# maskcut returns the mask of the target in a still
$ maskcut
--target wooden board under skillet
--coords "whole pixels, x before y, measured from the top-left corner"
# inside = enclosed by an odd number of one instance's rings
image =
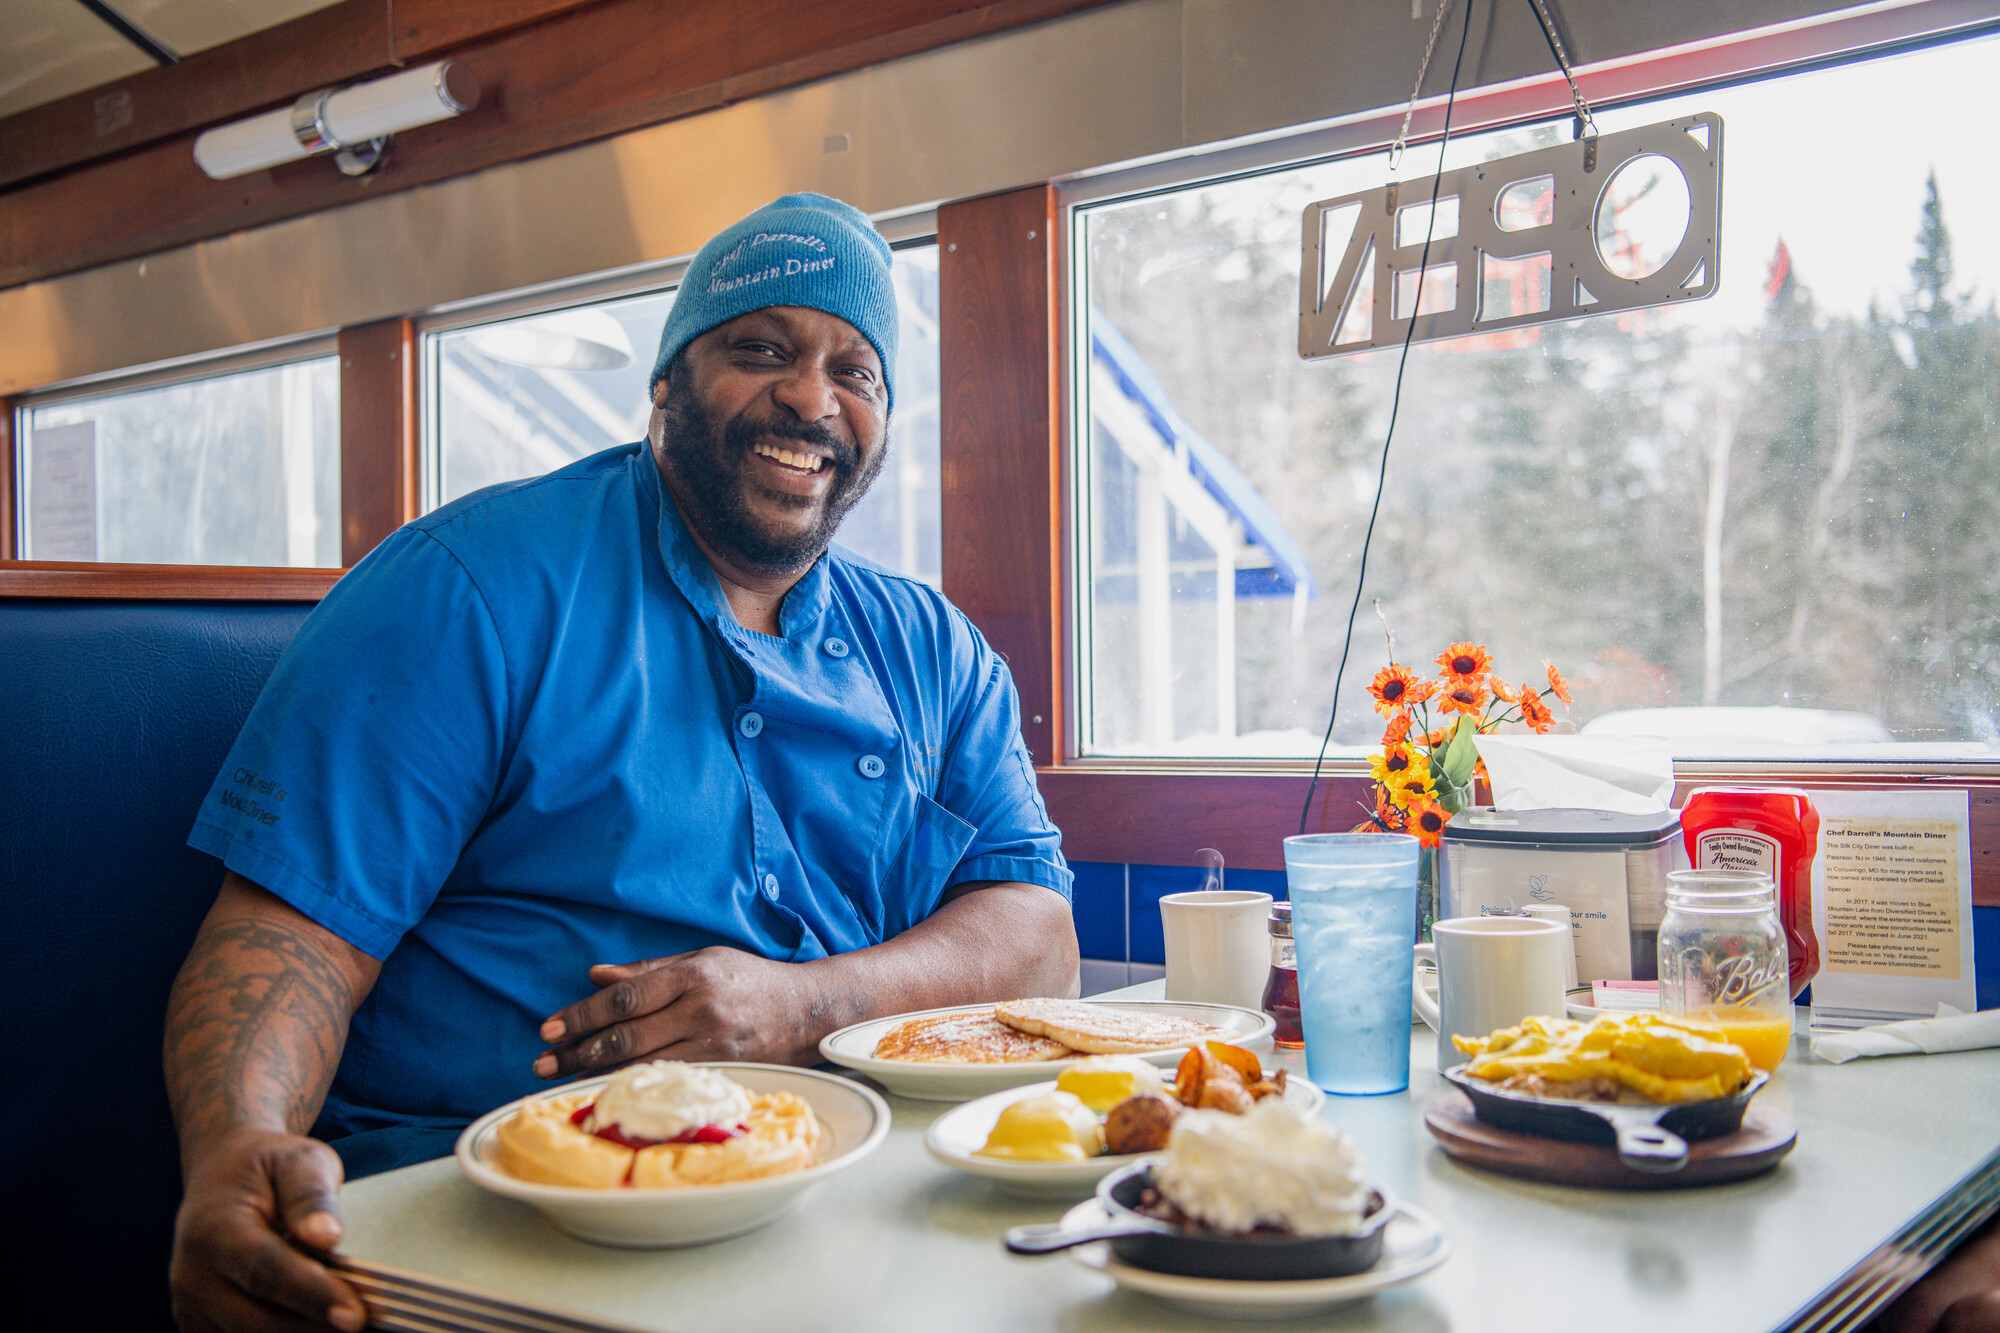
[[[1477,1118],[1468,1097],[1454,1089],[1429,1103],[1423,1123],[1449,1156],[1470,1165],[1541,1182],[1618,1189],[1666,1189],[1691,1187],[1741,1179],[1770,1170],[1796,1145],[1797,1127],[1782,1111],[1753,1102],[1745,1110],[1741,1129],[1727,1136],[1690,1143],[1688,1164],[1676,1173],[1650,1174],[1632,1170],[1621,1164],[1615,1146],[1544,1138],[1502,1130]]]

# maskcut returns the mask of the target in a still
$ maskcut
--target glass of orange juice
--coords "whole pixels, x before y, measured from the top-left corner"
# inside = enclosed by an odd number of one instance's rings
[[[1773,1071],[1789,1049],[1794,1011],[1790,997],[1787,946],[1779,918],[1775,881],[1762,871],[1690,870],[1669,874],[1666,915],[1657,942],[1661,1014],[1715,1030],[1744,1049],[1752,1064]]]

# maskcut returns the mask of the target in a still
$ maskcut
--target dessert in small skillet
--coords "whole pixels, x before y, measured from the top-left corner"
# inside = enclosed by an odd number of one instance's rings
[[[1175,1120],[1164,1158],[1153,1168],[1152,1185],[1141,1197],[1137,1211],[1182,1228],[1228,1234],[1267,1232],[1299,1237],[1356,1235],[1384,1203],[1367,1179],[1364,1165],[1350,1135],[1278,1097],[1269,1097],[1239,1116],[1212,1110],[1189,1110]]]
[[[535,1183],[594,1188],[682,1188],[754,1179],[801,1170],[817,1162],[823,1133],[808,1103],[791,1092],[756,1095],[721,1073],[678,1062],[661,1060],[625,1068],[600,1087],[529,1101],[495,1129],[496,1163],[510,1175]]]

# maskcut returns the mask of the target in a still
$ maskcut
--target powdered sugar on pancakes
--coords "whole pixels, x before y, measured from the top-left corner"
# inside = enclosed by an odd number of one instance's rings
[[[942,1014],[910,1019],[887,1032],[872,1051],[875,1059],[936,1063],[964,1063],[983,1064],[1027,1062],[1069,1058],[1076,1053],[1058,1041],[1028,1033],[1001,1023],[990,1010]]]
[[[1141,1053],[1184,1047],[1208,1040],[1231,1041],[1236,1035],[1213,1025],[1171,1015],[1145,1013],[1063,999],[1027,999],[996,1004],[993,1015],[1006,1026],[1054,1041],[1072,1050],[1092,1054]]]

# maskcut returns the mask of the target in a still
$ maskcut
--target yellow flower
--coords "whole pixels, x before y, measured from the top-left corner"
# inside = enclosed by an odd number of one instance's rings
[[[1392,788],[1412,767],[1416,759],[1415,753],[1408,745],[1399,743],[1387,746],[1381,754],[1371,756],[1369,760],[1373,781]]]
[[[1401,775],[1390,787],[1395,805],[1408,810],[1414,810],[1417,804],[1436,800],[1436,791],[1433,779],[1427,770],[1414,770]]]

